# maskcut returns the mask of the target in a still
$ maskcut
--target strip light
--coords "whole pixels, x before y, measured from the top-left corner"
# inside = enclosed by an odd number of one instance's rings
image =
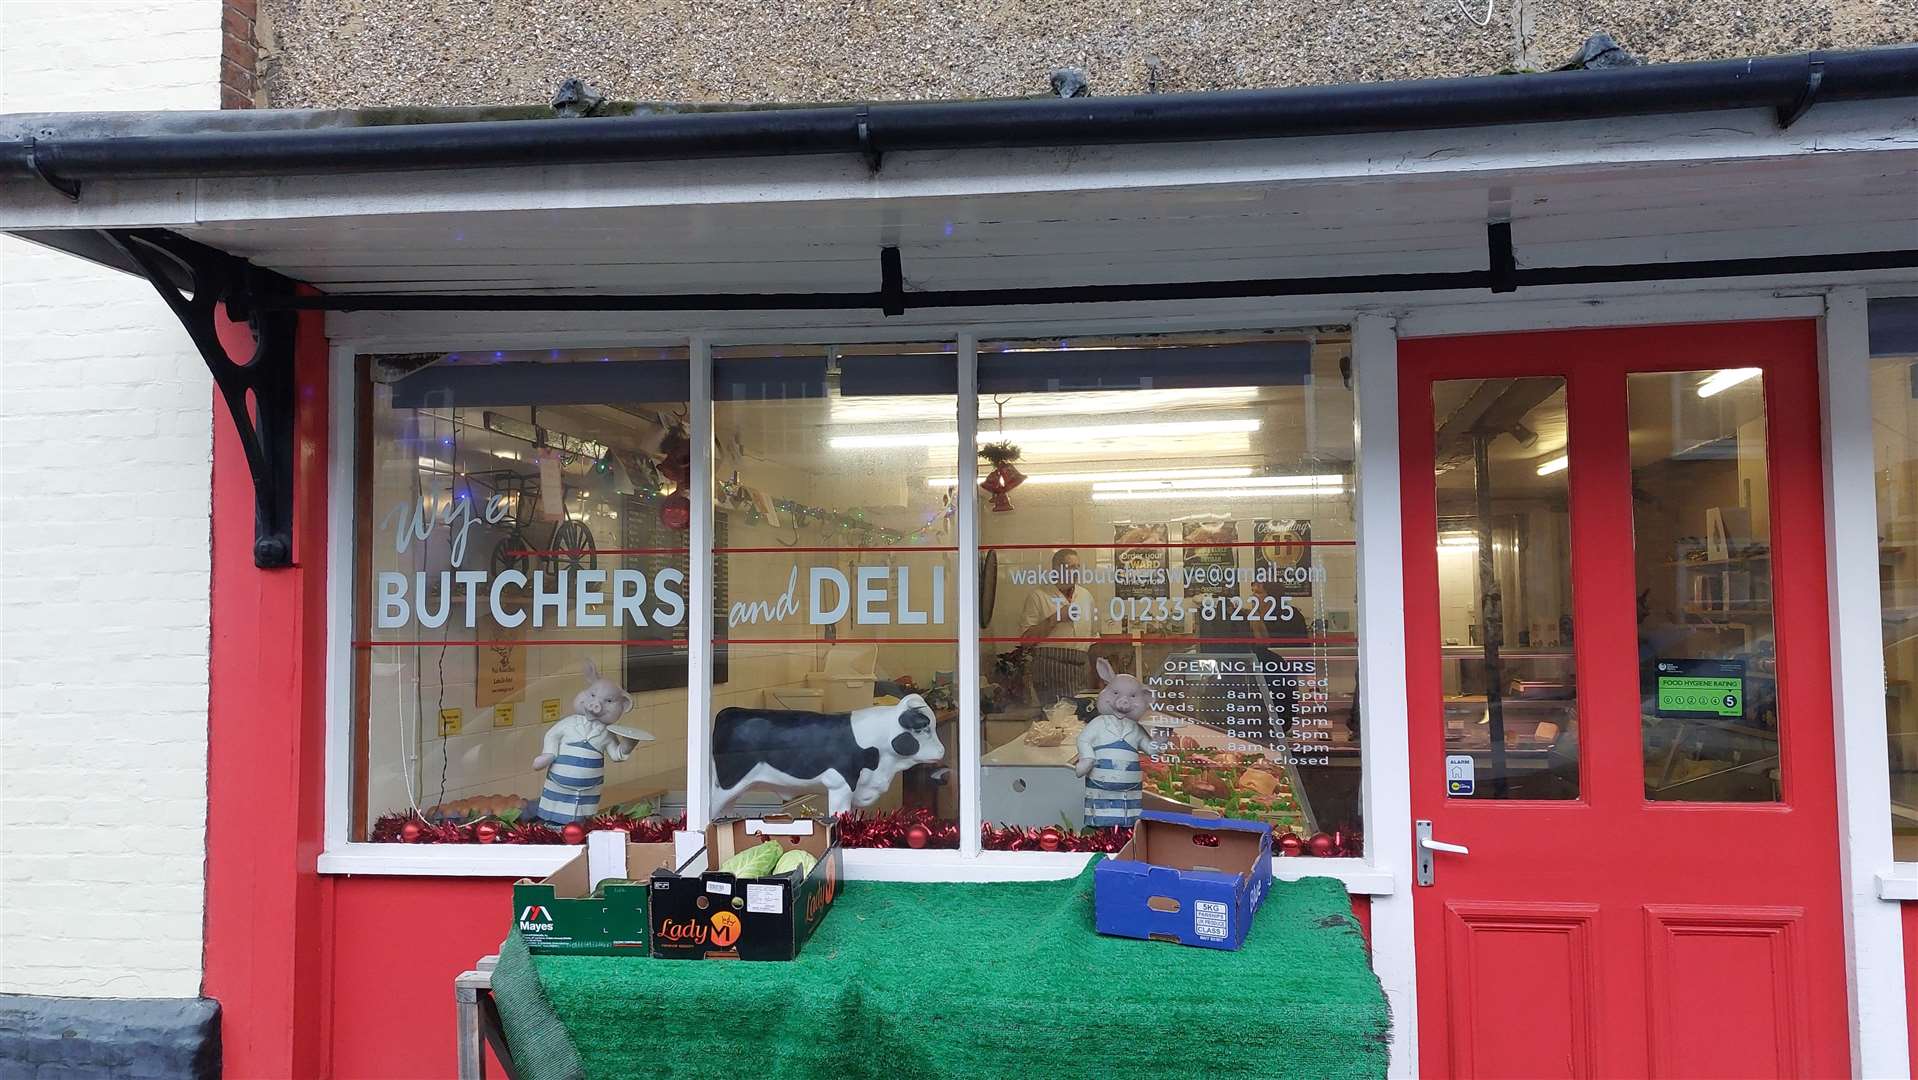
[[[1335,486],[1242,488],[1224,490],[1150,489],[1093,491],[1090,499],[1095,502],[1110,502],[1179,499],[1236,499],[1255,498],[1272,499],[1344,494],[1344,485]]]
[[[1222,479],[1167,480],[1155,482],[1123,481],[1098,482],[1093,485],[1094,492],[1138,491],[1186,491],[1226,489],[1267,489],[1284,492],[1304,488],[1343,491],[1344,477],[1338,474],[1269,476]]]
[[[1259,431],[1262,421],[1255,418],[1077,426],[1053,428],[1013,429],[1002,432],[979,431],[977,438],[978,445],[1001,441],[1011,441],[1019,444],[1126,440],[1219,434],[1242,434]],[[958,436],[953,431],[834,436],[828,444],[835,449],[883,449],[909,447],[955,447]]]
[[[1085,472],[1038,472],[1026,474],[1025,484],[1059,484],[1216,478],[1249,477],[1253,470],[1247,466],[1154,470]],[[927,478],[927,487],[942,490],[957,486],[956,476]]]
[[[1696,389],[1697,395],[1701,398],[1709,398],[1725,390],[1754,378],[1762,374],[1762,369],[1753,367],[1716,370],[1710,373],[1702,380]]]
[[[1566,469],[1569,463],[1568,455],[1562,454],[1545,461],[1537,467],[1536,472],[1538,476],[1547,476]]]

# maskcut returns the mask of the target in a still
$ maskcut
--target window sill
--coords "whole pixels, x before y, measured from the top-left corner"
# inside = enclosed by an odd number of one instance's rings
[[[545,877],[582,849],[570,846],[409,845],[380,843],[351,843],[321,853],[316,869],[323,875],[475,877]],[[849,849],[844,853],[848,880],[913,881],[1024,881],[1068,879],[1081,871],[1090,857],[1087,853],[987,851],[969,859],[951,850]],[[1275,877],[1286,882],[1307,877],[1333,877],[1343,882],[1350,894],[1380,896],[1394,893],[1393,874],[1357,859],[1276,860]]]
[[[1882,872],[1877,875],[1878,894],[1881,899],[1889,901],[1918,901],[1918,863],[1897,863],[1890,872]]]

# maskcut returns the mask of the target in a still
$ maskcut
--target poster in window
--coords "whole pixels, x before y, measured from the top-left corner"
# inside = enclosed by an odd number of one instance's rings
[[[525,648],[515,642],[519,636],[518,630],[501,627],[487,614],[481,616],[480,638],[490,643],[478,650],[477,707],[484,708],[515,700],[523,693],[525,685]]]
[[[1311,519],[1258,519],[1253,523],[1257,557],[1255,569],[1258,580],[1267,583],[1266,594],[1274,596],[1306,597],[1312,595],[1311,578]]]
[[[1187,523],[1183,528],[1183,573],[1186,595],[1219,595],[1235,593],[1237,557],[1235,546],[1239,539],[1237,523],[1233,521],[1203,521]]]
[[[1165,523],[1114,525],[1116,571],[1114,592],[1119,598],[1134,599],[1168,597],[1169,564],[1168,527]],[[1134,544],[1146,546],[1127,547]]]

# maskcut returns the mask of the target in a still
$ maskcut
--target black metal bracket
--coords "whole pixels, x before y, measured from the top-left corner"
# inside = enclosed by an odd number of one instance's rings
[[[1778,106],[1776,112],[1778,124],[1781,130],[1789,128],[1813,106],[1820,90],[1825,70],[1825,61],[1819,54],[1813,53],[1808,58],[1805,82],[1791,102]]]
[[[1512,229],[1510,221],[1489,223],[1487,227],[1488,257],[1488,268],[1491,291],[1495,293],[1515,292],[1517,288],[1516,261],[1512,240]]]
[[[881,171],[883,160],[882,152],[876,144],[872,131],[870,109],[867,104],[860,104],[857,108],[855,115],[856,136],[860,153],[870,172],[875,175]]]
[[[880,305],[883,314],[887,316],[903,315],[906,307],[901,253],[898,247],[884,247],[881,252],[881,274]]]
[[[41,180],[72,201],[77,202],[82,194],[79,182],[64,179],[55,175],[38,152],[36,139],[29,135],[24,141],[24,149],[27,163],[32,170]]]
[[[208,367],[238,431],[255,488],[255,565],[263,569],[293,566],[292,540],[294,431],[296,405],[294,359],[297,315],[282,305],[294,292],[294,283],[282,275],[259,269],[242,259],[162,230],[105,230],[106,239],[136,263],[180,321]],[[215,313],[222,303],[229,319],[247,323],[254,342],[251,356],[242,361],[232,357],[216,332]],[[184,269],[189,288],[178,287],[169,266]]]

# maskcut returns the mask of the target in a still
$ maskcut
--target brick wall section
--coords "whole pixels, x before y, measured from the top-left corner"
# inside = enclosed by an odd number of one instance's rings
[[[211,384],[184,333],[147,282],[6,237],[0,242],[0,649],[0,994],[193,997],[201,986],[206,804]],[[0,2],[0,111],[214,108],[220,38],[218,4],[164,0]]]
[[[257,0],[222,0],[222,37],[220,67],[220,108],[225,109],[244,109],[263,104],[259,99],[258,68]]]

